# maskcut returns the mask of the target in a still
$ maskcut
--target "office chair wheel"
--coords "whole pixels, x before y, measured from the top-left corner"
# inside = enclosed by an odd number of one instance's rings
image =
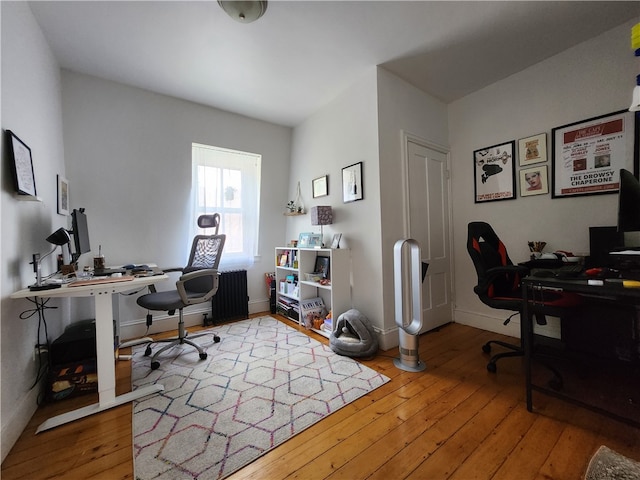
[[[496,373],[497,371],[497,367],[495,363],[493,362],[489,362],[486,367],[488,371],[492,373]]]
[[[145,350],[144,356],[150,356],[152,354],[152,350],[151,346],[148,345]]]
[[[218,343],[222,340],[221,339],[219,336],[215,335],[214,336],[214,343]]]
[[[156,361],[152,361],[154,362],[151,362],[151,370],[155,370],[159,368],[160,366],[160,362]]]
[[[489,343],[482,345],[482,351],[487,354],[491,352],[491,347]]]
[[[199,354],[201,360],[205,360],[207,357],[208,356],[206,352],[204,352]]]

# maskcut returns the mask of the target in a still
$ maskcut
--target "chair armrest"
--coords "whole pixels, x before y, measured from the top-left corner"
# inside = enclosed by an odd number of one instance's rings
[[[475,293],[486,292],[489,286],[493,284],[496,278],[506,275],[512,278],[518,276],[521,278],[529,274],[529,270],[527,267],[519,265],[507,265],[492,268],[487,270],[485,277],[483,282],[478,284],[474,289]]]
[[[162,272],[165,273],[179,272],[183,272],[184,268],[182,267],[173,267],[169,268],[161,268]],[[150,284],[148,287],[148,291],[151,293],[156,293],[157,291],[155,284]]]
[[[219,282],[219,273],[217,269],[202,269],[183,274],[176,283],[176,287],[182,301],[186,305],[190,305],[200,303],[207,301],[213,297],[217,291]],[[211,277],[211,289],[198,296],[194,296],[192,291],[190,296],[184,285],[188,282],[203,277]]]

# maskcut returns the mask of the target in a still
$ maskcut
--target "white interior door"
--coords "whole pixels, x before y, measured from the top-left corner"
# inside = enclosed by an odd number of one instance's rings
[[[451,288],[451,263],[449,217],[449,186],[447,162],[447,154],[427,147],[408,138],[407,143],[407,172],[408,222],[408,236],[419,242],[423,259],[429,266],[422,288],[423,326],[421,333],[452,321]]]

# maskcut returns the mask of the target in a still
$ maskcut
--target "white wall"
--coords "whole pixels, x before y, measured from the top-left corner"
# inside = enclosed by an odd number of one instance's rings
[[[383,69],[378,69],[379,140],[380,156],[380,176],[383,180],[380,185],[382,237],[382,283],[380,292],[383,297],[384,320],[381,345],[386,349],[398,344],[397,328],[395,324],[395,308],[393,250],[396,241],[406,237],[403,198],[402,140],[403,132],[439,146],[448,147],[447,116],[447,106]]]
[[[343,233],[343,246],[351,249],[352,265],[352,305],[368,317],[378,333],[382,350],[398,345],[398,337],[394,319],[393,260],[393,245],[403,234],[404,224],[402,220],[401,132],[406,131],[442,146],[448,143],[446,106],[386,71],[376,68],[369,72],[337,98],[295,128],[293,139],[290,190],[290,198],[294,200],[297,181],[301,182],[304,203],[307,209],[314,205],[332,205],[334,212],[334,224],[325,228],[325,242],[336,232]],[[342,200],[341,168],[363,160],[364,197],[362,201],[344,204]],[[285,241],[296,238],[300,232],[319,230],[310,226],[309,216],[300,217],[289,217]],[[329,174],[329,197],[311,198],[311,180],[325,174]]]
[[[2,135],[2,188],[0,193],[2,238],[0,278],[2,301],[0,322],[1,406],[1,455],[3,460],[37,408],[36,400],[39,388],[30,389],[35,379],[36,367],[32,357],[37,339],[38,320],[36,315],[21,321],[19,314],[34,307],[29,301],[8,299],[10,294],[34,282],[34,276],[30,262],[32,253],[40,252],[44,255],[52,247],[44,239],[59,227],[66,226],[66,218],[56,214],[56,174],[65,174],[60,93],[60,78],[58,66],[26,2],[1,2],[1,69],[2,73],[1,114],[3,130],[12,130],[31,148],[37,193],[42,202],[17,201],[14,197],[13,179],[8,166],[7,141]],[[54,338],[62,332],[61,310],[46,310],[49,338]],[[55,254],[43,262],[43,274],[51,273],[55,266]],[[53,301],[48,306],[65,306],[59,302]]]
[[[334,217],[333,224],[324,228],[325,243],[329,241],[334,233],[342,233],[341,248],[350,248],[352,263],[352,307],[359,309],[377,328],[382,328],[382,282],[380,233],[381,229],[380,214],[378,131],[376,92],[376,68],[371,68],[362,78],[331,102],[295,128],[292,143],[291,171],[288,198],[295,199],[296,185],[299,180],[306,210],[315,205],[329,205],[333,207]],[[343,204],[342,189],[342,168],[363,161],[363,200]],[[311,226],[309,213],[303,216],[288,217],[286,232],[283,242],[298,238],[299,233],[313,231],[319,233],[320,228]],[[329,196],[312,199],[312,179],[328,174]]]
[[[191,243],[190,235],[191,143],[195,142],[262,154],[262,172],[259,258],[249,272],[250,313],[268,310],[268,294],[264,280],[264,273],[273,271],[273,248],[284,239],[285,223],[281,207],[286,204],[290,153],[291,129],[89,76],[63,71],[63,112],[67,173],[70,184],[70,204],[72,208],[84,207],[88,216],[92,250],[101,245],[108,264],[145,263],[153,262],[163,266],[181,266],[186,264]],[[145,311],[135,304],[135,297],[121,298],[122,338],[129,338],[132,332],[143,333]],[[175,318],[166,320],[175,328]],[[143,330],[130,329],[132,324]]]
[[[456,321],[490,330],[519,336],[518,320],[510,322],[508,330],[501,324],[506,315],[482,305],[473,291],[476,275],[466,250],[467,222],[480,220],[490,222],[505,244],[513,262],[528,260],[527,240],[547,241],[546,251],[567,250],[575,253],[589,251],[588,227],[616,224],[617,194],[553,199],[550,195],[530,196],[513,200],[474,204],[474,184],[472,152],[477,149],[546,132],[551,159],[551,128],[628,108],[638,68],[630,46],[630,30],[635,21],[609,31],[451,104],[449,108],[449,130],[452,164],[452,173],[456,310]]]

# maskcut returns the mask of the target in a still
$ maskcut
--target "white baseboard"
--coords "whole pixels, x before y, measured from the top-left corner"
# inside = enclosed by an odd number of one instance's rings
[[[160,333],[177,329],[178,313],[171,316],[166,313],[160,312],[152,312],[153,316],[153,323],[147,334],[146,318],[142,318],[120,323],[120,342],[131,340],[142,337],[148,334]],[[190,307],[184,311],[184,321],[186,327],[199,325],[203,325],[204,314],[207,313],[209,321],[211,320],[211,308],[209,303],[201,305],[197,305]],[[249,315],[263,312],[268,313],[270,308],[268,299],[254,302],[249,302]]]
[[[502,311],[506,314],[501,317],[496,316],[484,315],[477,312],[470,312],[457,309],[455,312],[455,321],[458,323],[514,337],[520,338],[520,315],[515,315],[507,325],[503,325],[505,319],[510,315],[509,311]],[[534,334],[560,339],[561,337],[561,327],[560,318],[547,316],[546,315],[547,325],[540,325],[534,322]],[[495,312],[502,312],[500,309]]]
[[[11,449],[18,439],[38,408],[38,396],[42,387],[35,387],[28,391],[21,399],[20,403],[13,408],[11,418],[7,420],[3,416],[0,444],[0,454],[3,462]]]
[[[496,312],[505,314],[501,316],[488,315],[476,312],[472,312],[456,309],[454,312],[455,322],[481,329],[517,338],[520,338],[520,319],[519,315],[514,316],[506,326],[504,322],[512,312],[506,311],[496,310]]]

